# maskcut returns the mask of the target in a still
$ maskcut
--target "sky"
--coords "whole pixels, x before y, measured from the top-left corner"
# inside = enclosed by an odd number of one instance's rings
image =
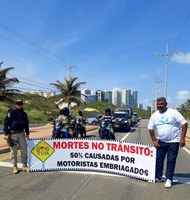
[[[178,106],[186,102],[190,97],[190,86],[189,82],[190,76],[190,0],[72,0],[0,0],[0,61],[5,61],[0,68],[14,67],[9,76],[16,76],[20,81],[20,85],[13,85],[23,91],[46,90],[56,89],[49,83],[54,83],[58,80],[64,83],[64,77],[68,78],[70,73],[68,68],[72,65],[71,72],[71,77],[78,77],[77,82],[87,82],[79,89],[102,90],[112,90],[116,88],[119,90],[128,89],[138,91],[138,102],[146,106],[150,106],[155,97],[164,96],[167,88],[167,92],[168,106],[173,107]],[[166,56],[159,56],[158,53],[166,55],[168,52],[168,65]],[[167,87],[165,85],[165,80],[167,80]]]

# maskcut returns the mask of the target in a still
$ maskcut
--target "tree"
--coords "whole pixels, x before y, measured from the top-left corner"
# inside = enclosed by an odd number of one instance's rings
[[[1,69],[1,65],[4,63],[2,61],[0,64],[0,101],[11,102],[15,101],[12,99],[16,96],[14,95],[18,95],[21,91],[16,89],[11,89],[11,88],[15,83],[19,83],[19,80],[18,79],[14,77],[12,78],[8,78],[7,76],[8,72],[14,69],[13,67],[9,67],[4,69]]]
[[[77,103],[78,107],[80,104],[81,103],[85,103],[81,98],[81,94],[79,90],[79,87],[84,84],[86,84],[86,82],[79,82],[75,84],[74,83],[77,79],[77,77],[72,78],[72,77],[68,79],[64,77],[65,83],[63,83],[57,80],[56,83],[49,84],[54,86],[60,91],[62,99],[60,99],[59,104],[63,103],[67,103],[70,110],[71,106],[72,101],[73,102]]]
[[[186,110],[190,110],[190,99],[188,99],[185,103]]]
[[[183,104],[181,104],[178,109],[181,114],[184,115],[187,111],[187,107]]]

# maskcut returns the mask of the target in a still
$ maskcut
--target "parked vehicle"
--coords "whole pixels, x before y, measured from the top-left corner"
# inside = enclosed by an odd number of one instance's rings
[[[128,115],[129,114],[124,111],[116,111],[118,112],[114,112],[113,117],[114,121],[113,119],[114,123],[114,130],[117,131],[115,130],[128,131],[126,132],[130,131],[131,121],[131,120]]]
[[[108,120],[110,121],[106,120],[102,120],[101,122],[100,120],[99,134],[99,138],[102,139],[115,139],[114,135],[111,131],[112,127],[112,121]]]
[[[138,124],[138,117],[137,116],[133,114],[131,119],[132,123],[132,125],[134,125]]]
[[[53,126],[54,124],[52,134],[52,138],[69,138],[69,131],[67,127],[65,126],[64,125],[61,120],[55,119],[53,122]]]
[[[99,119],[103,116],[98,114],[97,114],[93,114],[89,116],[86,118],[86,124],[95,124],[99,123]]]

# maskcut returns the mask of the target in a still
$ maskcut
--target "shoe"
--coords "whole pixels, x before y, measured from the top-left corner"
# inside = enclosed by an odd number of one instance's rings
[[[19,170],[18,172],[18,168],[16,164],[14,167],[13,165],[13,174],[18,174]]]
[[[28,172],[28,166],[25,164],[23,164],[22,169],[23,172]]]
[[[163,178],[159,179],[160,178],[155,178],[155,183],[157,183],[164,182]]]
[[[172,181],[168,179],[167,179],[165,184],[165,188],[171,188],[172,186]]]

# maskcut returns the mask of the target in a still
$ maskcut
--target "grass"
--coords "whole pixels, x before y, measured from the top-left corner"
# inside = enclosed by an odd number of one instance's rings
[[[53,97],[47,98],[37,95],[31,94],[27,94],[27,96],[24,100],[24,110],[27,112],[30,124],[43,124],[47,123],[52,122],[53,118],[58,117],[59,115],[59,110],[56,106],[54,102],[59,100],[58,97]],[[111,107],[109,108],[113,111],[114,111],[116,107],[112,104],[107,103],[109,102],[92,102],[94,103],[86,104],[81,104],[78,108],[77,106],[73,107],[72,108],[71,113],[74,117],[77,116],[79,110],[82,110],[86,108],[92,108],[98,110],[98,112],[92,111],[84,111],[83,113],[85,117],[91,114],[95,114],[96,113],[100,114],[104,114],[105,108]],[[0,116],[0,126],[2,126],[5,117],[6,117],[8,109],[13,108],[14,108],[14,105],[8,104],[4,102],[0,102],[0,111],[1,109]],[[150,111],[146,111],[142,109],[133,109],[133,112],[136,112],[139,116],[144,117],[144,116],[149,117],[150,115]]]

